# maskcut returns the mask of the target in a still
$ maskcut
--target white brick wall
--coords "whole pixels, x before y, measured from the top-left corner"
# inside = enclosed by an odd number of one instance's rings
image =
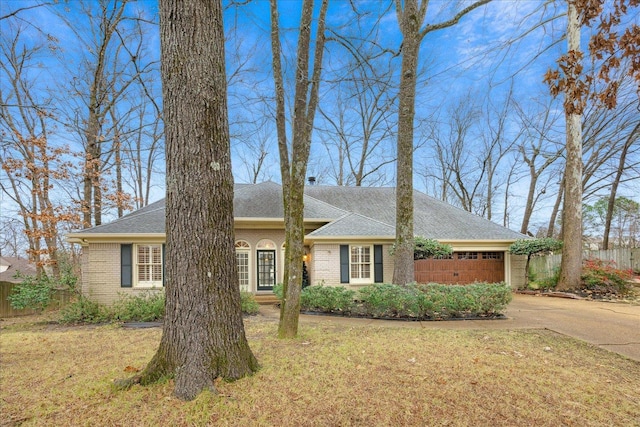
[[[313,260],[314,269],[311,275],[312,279],[311,285],[315,285],[322,282],[328,286],[336,286],[345,285],[340,282],[340,244],[333,244],[315,243],[311,250],[311,257]],[[391,283],[393,274],[394,263],[393,258],[389,253],[390,245],[383,245],[383,279],[384,283]],[[351,285],[345,284],[349,287],[355,289],[366,285]]]
[[[510,285],[512,289],[519,289],[525,287],[525,276],[526,256],[520,255],[513,255],[509,254],[508,260],[510,259],[511,264]]]
[[[120,283],[121,272],[120,263],[120,244],[116,243],[95,243],[83,248],[82,270],[82,292],[85,297],[102,304],[110,305],[124,295],[141,295],[150,292],[161,292],[162,288],[157,289],[141,288],[121,288]]]
[[[104,304],[111,304],[123,295],[139,295],[150,291],[157,292],[163,289],[125,288],[120,287],[120,243],[95,243],[83,248],[82,257],[81,290],[83,294],[95,301]],[[340,286],[340,243],[316,243],[311,248],[308,264],[311,285],[322,283],[328,286]],[[284,241],[284,232],[280,230],[236,230],[236,240],[246,240],[251,246],[249,261],[250,265],[250,291],[256,292],[256,262],[255,253],[257,243],[263,239],[270,239],[276,246],[276,264],[278,283],[282,280],[284,262],[281,248]],[[506,257],[507,262],[511,262],[507,279],[513,289],[524,286],[524,271],[526,258],[522,256],[511,256]],[[394,264],[393,256],[389,255],[390,245],[383,245],[383,276],[385,284],[392,282]],[[356,289],[364,285],[349,285],[349,287]]]
[[[340,244],[314,244],[311,249],[311,253],[310,257],[313,268],[310,273],[312,286],[321,283],[328,286],[336,286],[341,285],[340,280]]]

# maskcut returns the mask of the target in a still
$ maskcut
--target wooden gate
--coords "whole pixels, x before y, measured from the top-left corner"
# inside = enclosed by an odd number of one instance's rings
[[[436,259],[432,258],[421,260],[416,260],[414,264],[415,276],[416,283],[465,284],[470,284],[476,282],[488,282],[490,283],[501,282],[505,280],[504,266],[504,252],[455,252],[448,258]]]

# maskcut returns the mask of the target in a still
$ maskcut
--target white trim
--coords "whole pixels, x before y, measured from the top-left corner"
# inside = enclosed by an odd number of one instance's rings
[[[373,245],[357,244],[349,244],[349,284],[369,284],[374,282],[374,267],[375,269],[374,260],[374,254]],[[352,248],[368,248],[368,256],[369,260],[368,263],[360,262],[356,263],[358,265],[366,265],[368,264],[369,268],[368,272],[369,276],[364,278],[362,277],[354,278],[352,269],[353,265],[352,258]],[[362,254],[359,254],[359,258],[362,258]]]
[[[132,288],[158,288],[163,286],[163,272],[164,268],[163,261],[163,249],[162,244],[150,243],[144,244],[134,244],[132,257],[134,257]],[[151,280],[140,281],[140,274],[139,249],[143,247],[149,248],[149,263],[144,263],[150,267],[149,273]],[[158,265],[160,266],[160,280],[153,280],[154,267]],[[160,263],[153,262],[154,258],[154,253],[153,255],[154,248],[159,248],[160,252]]]
[[[244,291],[251,292],[252,290],[252,266],[251,245],[245,239],[240,239],[235,242],[235,250],[236,262],[237,260],[237,254],[247,254],[247,266],[246,264],[247,271],[247,282],[245,286],[240,283],[240,273],[238,270],[238,277],[239,281],[238,285],[240,289]],[[238,247],[239,244],[243,244],[247,246]],[[238,263],[237,265],[238,269],[240,267]]]

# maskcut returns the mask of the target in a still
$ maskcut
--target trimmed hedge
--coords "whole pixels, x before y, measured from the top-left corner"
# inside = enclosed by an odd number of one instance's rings
[[[341,286],[337,287],[313,286],[303,289],[301,295],[301,310],[308,311],[342,314],[378,318],[399,318],[419,320],[474,317],[489,317],[501,314],[512,299],[511,288],[504,283],[491,284],[480,283],[469,285],[411,284],[404,287],[390,284],[375,284],[364,287],[356,293]]]
[[[354,305],[354,301],[355,291],[347,289],[343,287],[331,287],[319,285],[304,288],[301,293],[301,308],[304,310],[315,311],[327,313],[336,312],[350,312]]]

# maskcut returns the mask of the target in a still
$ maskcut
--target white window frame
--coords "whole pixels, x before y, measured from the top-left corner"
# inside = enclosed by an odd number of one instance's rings
[[[374,283],[374,251],[372,245],[349,245],[349,284],[367,284]],[[357,262],[354,263],[353,255],[353,249],[359,249],[363,250],[368,248],[368,262],[363,261],[363,251],[357,255]],[[368,277],[362,277],[363,270],[362,266],[369,265],[368,272]],[[354,277],[354,266],[360,266],[358,272],[357,277]]]
[[[243,240],[238,240],[235,244],[235,250],[236,260],[238,271],[238,278],[239,282],[238,284],[241,291],[251,292],[251,273],[252,269],[251,258],[251,246],[247,241]],[[242,266],[246,268],[246,283],[242,283],[241,270],[241,266],[238,257],[239,253],[240,254],[246,255],[246,266]]]
[[[134,244],[135,272],[133,284],[134,287],[148,288],[163,287],[163,282],[164,267],[163,264],[163,244]],[[140,248],[149,248],[149,262],[144,264],[140,262]],[[150,267],[150,280],[140,280],[141,266],[144,265]],[[154,262],[154,255],[153,253],[154,249],[159,249],[159,262]],[[154,271],[154,267],[159,267],[159,279],[154,281]]]

